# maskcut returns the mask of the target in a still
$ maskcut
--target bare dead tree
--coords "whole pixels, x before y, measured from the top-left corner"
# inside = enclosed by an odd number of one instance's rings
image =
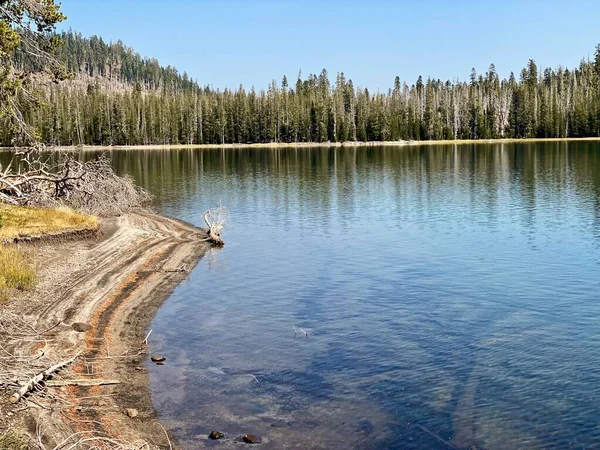
[[[109,159],[103,155],[92,160],[84,162],[75,158],[73,154],[66,152],[41,153],[36,146],[24,151],[16,152],[6,167],[0,166],[0,201],[16,205],[46,207],[63,205],[101,216],[117,215],[130,209],[142,206],[151,200],[151,195],[144,189],[136,185],[130,176],[118,176],[114,171]]]

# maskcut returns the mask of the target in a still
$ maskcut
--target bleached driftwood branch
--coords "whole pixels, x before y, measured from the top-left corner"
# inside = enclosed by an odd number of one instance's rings
[[[207,232],[208,236],[205,240],[212,243],[212,244],[220,246],[224,245],[221,234],[226,222],[226,217],[227,213],[225,208],[223,206],[219,206],[213,210],[209,209],[203,216],[204,221],[207,227]]]
[[[119,380],[92,379],[91,379],[74,379],[70,380],[51,380],[45,381],[45,385],[51,387],[77,386],[84,386],[88,387],[91,386],[95,386],[114,385],[121,384]]]
[[[10,403],[17,403],[29,392],[33,390],[37,386],[44,381],[60,370],[74,362],[81,354],[79,351],[77,354],[70,358],[64,361],[58,363],[54,365],[42,372],[38,374],[32,378],[26,383],[16,392],[10,397]]]

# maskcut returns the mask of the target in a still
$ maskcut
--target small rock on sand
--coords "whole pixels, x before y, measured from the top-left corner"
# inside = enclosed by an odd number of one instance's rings
[[[127,408],[125,412],[128,417],[133,418],[137,417],[139,414],[138,410],[133,408]]]
[[[78,323],[72,323],[72,328],[77,332],[86,332],[90,330],[91,328],[91,326],[85,323],[76,322]]]

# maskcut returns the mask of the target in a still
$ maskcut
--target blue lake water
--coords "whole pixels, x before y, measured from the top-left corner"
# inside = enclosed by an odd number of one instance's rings
[[[240,447],[235,438],[249,432],[263,436],[263,449],[539,449],[600,448],[600,144],[596,142],[527,144],[295,149],[113,151],[116,169],[129,172],[156,195],[156,210],[201,225],[204,210],[221,203],[229,210],[224,249],[211,251],[159,311],[152,324],[151,351],[167,355],[166,366],[149,365],[154,403],[163,422],[187,449]],[[205,439],[210,430],[222,430],[230,440],[215,442]]]

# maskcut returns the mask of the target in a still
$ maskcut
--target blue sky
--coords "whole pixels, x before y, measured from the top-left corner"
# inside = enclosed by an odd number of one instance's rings
[[[357,85],[376,90],[388,90],[396,75],[410,84],[420,75],[443,79],[467,79],[472,67],[483,74],[493,61],[501,77],[513,71],[517,75],[531,57],[542,67],[575,66],[582,58],[593,57],[595,45],[600,42],[600,1],[567,0],[473,1],[311,0],[227,0],[215,1],[193,0],[62,0],[62,10],[69,18],[60,28],[71,28],[87,36],[96,34],[108,41],[120,39],[143,56],[155,57],[164,65],[171,65],[205,85],[221,88],[239,86],[265,88],[273,78],[279,83],[284,73],[293,83],[301,69],[303,77],[327,68],[331,81],[340,70]]]

